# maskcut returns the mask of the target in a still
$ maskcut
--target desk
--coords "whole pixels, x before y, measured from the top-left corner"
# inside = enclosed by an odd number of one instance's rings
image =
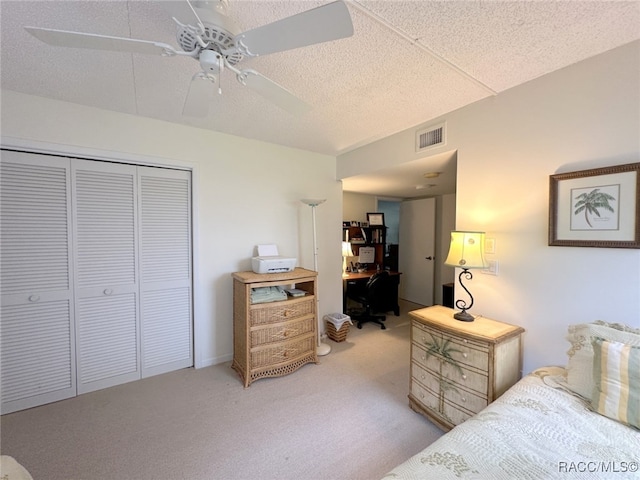
[[[360,286],[364,287],[372,275],[376,274],[376,270],[370,270],[360,273],[351,273],[343,274],[343,313],[347,314],[347,290],[350,288],[357,288]],[[389,271],[393,281],[390,290],[386,296],[389,302],[387,311],[393,311],[396,316],[399,316],[400,312],[398,301],[398,288],[400,281],[400,277],[401,273],[396,271]]]

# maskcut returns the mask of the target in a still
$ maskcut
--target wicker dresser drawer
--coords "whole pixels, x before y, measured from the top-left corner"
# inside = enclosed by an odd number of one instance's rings
[[[411,337],[411,379],[409,401],[411,408],[424,415],[445,430],[452,428],[480,411],[499,396],[520,378],[522,357],[521,338],[523,328],[479,317],[473,322],[460,322],[453,319],[454,310],[439,305],[410,312],[412,318]]]
[[[297,339],[286,342],[252,348],[250,353],[252,366],[257,369],[275,366],[279,364],[291,361],[303,355],[307,355],[313,350],[315,343],[315,333],[310,334]]]
[[[314,332],[315,316],[307,316],[306,318],[296,319],[285,322],[264,325],[250,328],[251,346],[258,346],[275,342],[279,342],[291,339],[304,334]]]
[[[275,302],[272,304],[260,304],[252,305],[250,309],[250,325],[253,326],[271,324],[293,319],[307,315],[313,315],[315,302],[314,297],[306,297],[303,299],[299,299],[283,302]]]

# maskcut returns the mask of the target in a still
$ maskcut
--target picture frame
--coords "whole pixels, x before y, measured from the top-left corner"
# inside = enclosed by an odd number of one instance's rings
[[[384,213],[380,212],[374,212],[370,213],[367,213],[367,220],[369,224],[369,226],[383,226],[385,225],[384,220]]]
[[[621,165],[550,175],[549,186],[549,232],[548,245],[553,246],[569,246],[615,248],[640,248],[640,162]]]

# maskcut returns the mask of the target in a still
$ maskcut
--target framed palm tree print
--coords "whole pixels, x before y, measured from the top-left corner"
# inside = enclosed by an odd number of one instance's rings
[[[629,164],[550,175],[549,228],[549,245],[560,246],[576,246],[618,248],[640,248],[640,163]]]

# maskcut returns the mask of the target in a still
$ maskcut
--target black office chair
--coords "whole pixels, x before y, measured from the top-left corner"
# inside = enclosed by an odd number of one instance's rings
[[[384,323],[386,315],[374,315],[375,312],[387,312],[388,302],[387,298],[391,283],[391,277],[388,271],[381,271],[375,273],[368,281],[365,288],[359,291],[348,292],[347,297],[361,304],[364,308],[364,312],[360,314],[351,315],[351,318],[357,322],[357,328],[361,329],[364,323],[371,322],[380,325],[381,329],[387,329]]]

